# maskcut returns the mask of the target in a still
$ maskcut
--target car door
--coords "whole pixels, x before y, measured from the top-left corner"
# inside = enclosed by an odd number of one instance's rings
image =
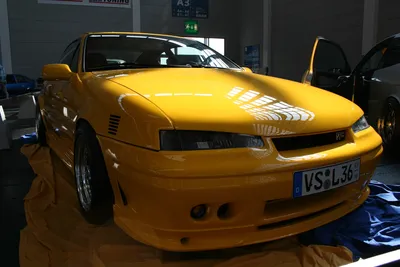
[[[17,81],[15,77],[15,75],[11,74],[7,74],[6,77],[6,87],[9,95],[12,96],[17,95],[18,93],[18,86]]]
[[[45,81],[43,86],[44,106],[44,117],[46,121],[46,126],[48,126],[48,133],[49,141],[54,144],[53,148],[58,155],[65,161],[64,156],[66,151],[65,146],[63,142],[66,138],[65,134],[64,115],[64,103],[63,88],[68,85],[70,81],[53,80],[51,81]],[[75,40],[70,43],[64,51],[58,63],[70,65],[73,57],[74,53],[79,45],[79,40]]]
[[[32,82],[28,77],[21,75],[17,75],[19,74],[15,75],[17,82],[17,83],[19,87],[19,93],[21,94],[30,92],[34,89],[33,86]]]
[[[388,50],[389,44],[392,42],[393,38],[389,38],[377,44],[366,54],[352,72],[351,78],[353,85],[353,93],[354,91],[353,101],[362,108],[370,124],[376,127],[376,116],[379,109],[380,102],[382,101],[381,97],[382,89],[382,80],[376,77],[376,74],[383,68],[383,59]]]
[[[348,99],[352,99],[352,85],[348,81],[349,75],[352,73],[348,61],[342,48],[334,42],[321,37],[317,37],[313,48],[309,67],[303,76],[302,81],[304,83],[312,85],[342,96]]]
[[[80,39],[76,39],[69,45],[59,63],[68,65],[73,73],[72,74],[70,80],[59,80],[53,82],[52,95],[52,99],[57,120],[58,120],[57,137],[60,141],[57,145],[58,154],[66,164],[72,166],[73,160],[73,138],[75,127],[72,123],[76,118],[76,109],[71,106],[71,90],[74,90],[77,79],[77,73],[78,65],[77,61],[80,45]]]
[[[74,139],[75,132],[76,126],[76,122],[78,115],[78,107],[82,98],[81,94],[83,86],[79,74],[79,58],[81,50],[81,45],[79,40],[76,45],[74,52],[72,54],[72,58],[68,64],[70,68],[72,73],[71,77],[69,81],[64,83],[61,88],[61,96],[58,100],[60,101],[59,105],[61,109],[60,111],[62,115],[60,119],[62,126],[60,132],[60,136],[63,142],[64,146],[63,148],[66,159],[65,160],[72,165],[73,163]]]

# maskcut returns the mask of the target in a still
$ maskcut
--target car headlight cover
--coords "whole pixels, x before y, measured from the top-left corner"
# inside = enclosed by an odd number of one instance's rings
[[[367,121],[365,117],[363,116],[353,124],[352,127],[353,132],[356,133],[366,129],[370,126]]]
[[[260,136],[254,136],[250,135],[219,132],[200,131],[178,130],[162,130],[160,133],[160,149],[166,151],[177,151],[200,150],[225,149],[234,148],[260,148],[264,146],[264,142]]]

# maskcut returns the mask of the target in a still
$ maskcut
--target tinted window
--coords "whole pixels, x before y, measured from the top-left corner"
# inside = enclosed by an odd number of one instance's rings
[[[69,45],[68,46],[65,50],[60,60],[60,63],[69,65],[72,71],[72,62],[74,55],[74,53],[79,45],[79,40],[75,40]]]
[[[14,75],[7,75],[6,78],[7,84],[12,84],[16,83],[16,81]]]
[[[314,58],[314,64],[313,66],[315,70],[325,72],[337,72],[346,73],[350,71],[348,66],[347,61],[340,47],[330,42],[325,42],[327,41],[320,40],[317,47]]]
[[[79,47],[78,45],[73,53],[72,61],[71,62],[70,67],[71,71],[76,73],[77,71],[78,73],[78,63],[79,51]]]
[[[379,65],[383,57],[383,54],[385,50],[384,48],[382,49],[378,49],[364,64],[361,68],[361,73],[364,73],[369,71],[378,69],[379,67]]]
[[[144,67],[152,68],[169,67],[202,67],[239,69],[240,67],[227,58],[203,44],[194,40],[183,38],[164,36],[140,35],[90,35],[87,40],[85,55],[85,70],[89,71],[103,69]]]
[[[384,55],[387,50],[388,44],[393,40],[391,39],[387,39],[389,40],[385,40],[378,44],[369,51],[363,58],[356,68],[355,71],[362,74],[371,73],[378,69],[382,68],[382,60]]]
[[[384,68],[392,66],[400,63],[400,41],[399,39],[395,39],[391,44],[388,49],[384,53],[381,65],[381,68]]]
[[[28,78],[28,77],[20,75],[15,75],[18,83],[28,83],[32,81]]]

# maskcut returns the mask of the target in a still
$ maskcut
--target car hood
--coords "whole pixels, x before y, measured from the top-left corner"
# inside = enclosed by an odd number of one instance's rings
[[[314,133],[330,131],[349,127],[362,116],[363,112],[359,107],[350,101],[334,94],[311,86],[287,80],[239,71],[198,68],[167,68],[165,69],[125,70],[96,72],[94,76],[110,80],[131,90],[133,94],[127,94],[120,97],[122,105],[128,105],[137,97],[145,97],[160,109],[171,122],[176,129],[195,130],[221,131],[270,136]]]

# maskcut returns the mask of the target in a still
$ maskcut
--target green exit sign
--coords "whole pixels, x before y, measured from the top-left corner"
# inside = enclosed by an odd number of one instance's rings
[[[185,33],[192,34],[197,34],[199,30],[198,22],[194,20],[187,20],[184,25],[185,27]]]

